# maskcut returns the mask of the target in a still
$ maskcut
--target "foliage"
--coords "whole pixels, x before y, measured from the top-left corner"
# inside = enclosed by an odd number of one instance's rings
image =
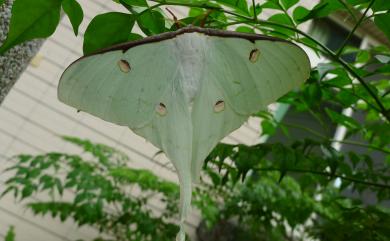
[[[87,225],[94,227],[104,236],[108,236],[118,241],[123,240],[172,240],[175,236],[178,229],[175,224],[170,221],[177,212],[177,202],[179,190],[176,184],[161,180],[149,171],[133,169],[126,166],[129,160],[123,153],[102,144],[94,144],[89,141],[71,137],[64,137],[65,140],[81,147],[85,152],[83,156],[60,153],[48,153],[44,155],[22,155],[15,157],[15,164],[8,168],[7,172],[14,172],[13,176],[6,181],[7,188],[2,195],[13,193],[16,199],[27,201],[26,206],[36,214],[44,215],[49,214],[55,217],[59,217],[61,221],[72,219],[80,226]],[[164,206],[157,216],[147,204],[152,200],[160,200]],[[130,191],[139,188],[142,192],[139,196],[130,195]],[[29,197],[35,197],[34,201]]]
[[[63,0],[62,3],[62,7],[65,12],[68,16],[73,28],[75,35],[78,35],[78,29],[84,17],[82,9],[79,3],[75,0]]]
[[[260,33],[293,41],[307,47],[326,60],[312,67],[311,77],[300,90],[290,93],[279,99],[279,103],[289,105],[289,112],[313,119],[318,128],[312,128],[301,123],[292,123],[288,118],[280,119],[266,111],[255,114],[262,119],[263,138],[268,138],[268,142],[252,146],[220,144],[208,158],[205,167],[204,188],[198,187],[195,202],[210,227],[229,220],[238,220],[241,227],[256,240],[298,240],[309,237],[325,240],[385,240],[389,236],[389,211],[380,205],[390,198],[389,170],[390,160],[390,51],[387,45],[368,46],[365,50],[350,45],[351,40],[361,25],[371,21],[390,41],[390,29],[389,20],[390,0],[321,0],[310,10],[299,0],[277,0],[259,1],[229,0],[115,0],[127,9],[126,13],[111,12],[98,15],[88,24],[83,47],[85,54],[119,43],[177,29],[189,25],[223,29],[234,29],[241,32]],[[94,148],[93,144],[78,140],[80,144],[96,157],[94,165],[77,156],[55,153],[39,156],[20,156],[16,169],[18,174],[7,184],[17,197],[25,198],[44,189],[60,195],[65,189],[77,189],[76,195],[84,194],[72,203],[50,202],[42,205],[29,204],[38,213],[51,213],[64,218],[73,217],[78,223],[95,225],[103,232],[124,238],[127,231],[124,221],[136,223],[150,219],[153,229],[137,231],[139,235],[155,235],[160,232],[168,237],[176,229],[164,218],[173,216],[175,191],[170,194],[170,184],[161,190],[162,182],[148,174],[131,169],[116,170],[119,166],[111,162],[112,158]],[[0,49],[1,54],[13,46],[26,40],[50,36],[58,24],[61,6],[69,17],[76,34],[83,14],[75,1],[56,0],[38,1],[15,0],[8,37]],[[312,34],[302,31],[302,26],[310,21],[316,21],[337,12],[343,12],[354,25],[349,33],[340,45],[332,49]],[[157,219],[144,209],[145,198],[127,198],[123,194],[125,184],[137,186],[143,190],[164,195],[168,212]],[[49,175],[40,166],[58,172],[64,165],[75,173],[63,180]],[[188,9],[188,15],[180,19],[164,10],[170,6],[180,6]],[[345,139],[334,138],[334,126],[344,127],[346,131]],[[120,203],[120,212],[109,213],[104,210],[108,203]],[[365,194],[373,194],[376,198],[370,205],[362,201]],[[344,115],[340,110],[352,109],[356,116]],[[142,35],[136,34],[134,25],[140,27]],[[352,60],[347,60],[347,56],[353,56]],[[89,178],[80,179],[82,174]],[[119,222],[109,222],[116,218]],[[336,148],[339,143],[343,148]]]
[[[234,145],[220,144],[209,157],[208,162],[205,168],[208,175],[204,177],[204,183],[197,188],[194,204],[200,209],[208,227],[216,227],[229,220],[235,220],[235,224],[246,236],[236,236],[231,240],[305,240],[309,239],[330,240],[387,240],[389,235],[390,209],[375,205],[366,207],[359,198],[347,198],[342,191],[355,189],[359,192],[365,192],[370,191],[377,194],[379,198],[388,199],[390,195],[389,185],[378,186],[369,182],[371,174],[365,173],[365,168],[338,167],[334,173],[322,171],[328,166],[334,166],[333,162],[341,160],[325,159],[321,158],[323,154],[312,151],[303,151],[299,146],[296,150],[280,143],[268,143],[249,147],[242,145]],[[389,183],[388,169],[377,173],[385,180],[382,184]],[[341,188],[336,188],[333,181],[336,176],[342,178]],[[308,144],[306,148],[314,150],[313,144]],[[346,177],[345,173],[353,173]],[[238,235],[239,231],[231,234]],[[220,240],[217,238],[209,240]]]
[[[53,34],[60,21],[61,0],[50,0],[52,1],[40,0],[33,1],[25,0],[18,0],[13,3],[11,21],[7,38],[0,48],[0,53],[5,52],[13,46],[35,38],[43,38],[48,37]]]
[[[10,226],[5,236],[4,241],[14,241],[15,239],[15,234],[14,227],[12,226]]]

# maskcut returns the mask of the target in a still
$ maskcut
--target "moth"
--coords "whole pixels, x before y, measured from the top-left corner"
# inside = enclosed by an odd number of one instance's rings
[[[261,35],[195,27],[186,27],[175,31],[149,37],[139,40],[113,46],[80,58],[70,65],[62,75],[58,88],[58,97],[60,101],[77,109],[91,114],[109,122],[128,127],[134,132],[144,138],[163,151],[173,164],[178,174],[180,185],[180,231],[176,240],[185,240],[185,234],[183,230],[184,222],[191,206],[192,183],[198,181],[203,161],[220,140],[242,125],[250,115],[263,109],[291,90],[299,86],[309,77],[310,69],[309,58],[299,46],[282,39]]]

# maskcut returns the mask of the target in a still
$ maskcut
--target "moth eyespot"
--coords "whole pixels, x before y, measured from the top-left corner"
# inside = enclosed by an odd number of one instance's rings
[[[256,48],[256,49],[251,50],[249,57],[249,60],[253,63],[257,62],[258,59],[260,55],[260,50]]]
[[[220,100],[219,101],[218,100],[214,106],[214,111],[218,113],[219,112],[223,111],[225,107],[225,105],[224,101]]]
[[[161,116],[165,116],[167,114],[167,110],[166,106],[162,103],[159,103],[156,107],[156,112]]]
[[[131,69],[131,67],[128,61],[126,60],[124,60],[122,59],[118,61],[118,65],[121,71],[125,73],[128,73]]]

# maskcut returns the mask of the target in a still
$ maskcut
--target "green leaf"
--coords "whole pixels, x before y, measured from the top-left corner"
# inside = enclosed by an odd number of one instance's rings
[[[271,135],[271,137],[274,133],[275,135],[276,130],[276,126],[272,123],[270,121],[264,120],[261,122],[262,135]]]
[[[4,241],[14,241],[15,239],[15,237],[14,226],[10,226],[8,230],[4,239]]]
[[[305,22],[301,20],[304,20],[306,16],[310,14],[310,11],[306,8],[302,6],[299,6],[295,8],[293,12],[293,18],[298,24],[303,22]]]
[[[385,11],[390,9],[390,1],[388,0],[376,0],[372,7],[372,9],[376,12],[381,11]]]
[[[354,6],[368,3],[372,0],[347,0],[347,4],[348,3]]]
[[[60,20],[61,0],[33,0],[35,1],[27,0],[16,0],[13,5],[10,25],[7,38],[0,48],[0,54],[8,50],[12,47],[23,42],[37,38],[45,38],[53,34]]]
[[[239,12],[243,13],[247,15],[249,14],[247,1],[245,0],[219,0],[215,1],[223,5],[230,7]]]
[[[213,183],[214,186],[216,186],[220,185],[221,181],[221,179],[220,175],[219,175],[216,173],[212,171],[210,170],[212,169],[208,169],[207,172],[207,173],[211,179]]]
[[[355,153],[350,151],[351,152],[348,152],[349,159],[351,162],[353,167],[355,168],[360,161],[360,160],[359,156]]]
[[[299,0],[280,0],[281,4],[283,5],[286,10],[287,10],[299,2]]]
[[[302,97],[303,97],[308,106],[311,106],[317,104],[321,101],[322,95],[321,89],[319,85],[317,83],[313,83],[311,84],[306,86],[306,88],[304,89]]]
[[[249,12],[252,17],[255,12],[257,17],[262,11],[262,6],[261,8],[260,4],[256,4],[255,6],[255,10],[253,7],[253,5],[250,6],[249,11]]]
[[[336,77],[325,81],[324,83],[328,84],[332,86],[341,87],[352,84],[352,80],[347,76],[336,76]]]
[[[260,6],[263,8],[273,9],[282,10],[282,9],[278,2],[280,0],[270,0],[266,1],[263,5]]]
[[[254,29],[246,26],[240,26],[236,28],[237,33],[238,32],[249,33],[255,33],[255,31],[253,30]]]
[[[27,197],[31,196],[34,191],[34,189],[35,189],[33,185],[29,184],[25,186],[24,187],[22,190],[22,196],[21,198],[23,199]]]
[[[356,57],[355,62],[358,63],[366,63],[370,60],[371,56],[369,51],[365,50],[362,50],[361,52],[360,50]]]
[[[62,7],[64,11],[67,15],[72,25],[75,35],[78,35],[78,30],[80,25],[82,21],[84,16],[83,11],[79,3],[75,0],[63,0],[62,5]]]
[[[138,40],[144,38],[140,35],[135,33],[130,33],[129,38],[128,36],[128,41],[133,41]]]
[[[148,7],[148,5],[146,1],[147,0],[121,0],[125,3],[131,6],[147,7]]]
[[[275,164],[279,166],[279,170],[280,174],[278,181],[280,183],[283,179],[285,175],[287,172],[288,168],[294,164],[296,160],[294,152],[292,149],[286,147],[279,143],[277,143],[272,146],[273,162],[274,160]]]
[[[4,196],[8,193],[12,191],[14,191],[14,195],[16,193],[18,189],[17,188],[16,186],[9,186],[1,193],[0,198],[2,198]]]
[[[344,105],[344,107],[350,107],[351,105],[356,103],[359,99],[359,98],[350,93],[350,92],[343,89],[341,89],[336,95],[336,97],[337,101],[338,101]]]
[[[197,8],[194,7],[190,8],[188,13],[188,17],[199,17],[199,16],[204,14],[206,12],[201,8]]]
[[[376,15],[374,21],[376,25],[380,28],[390,41],[390,13],[385,13],[383,14]]]
[[[268,19],[268,21],[281,24],[288,25],[293,27],[293,23],[292,23],[290,18],[285,14],[284,13],[280,13],[272,16]],[[276,27],[275,25],[274,29],[279,32],[288,36],[290,36],[294,34],[294,32],[290,30],[286,30],[285,28],[281,27]]]
[[[264,148],[260,149],[260,148],[255,150],[248,146],[243,145],[239,145],[239,147],[238,152],[234,155],[232,159],[242,177],[242,180],[244,180],[245,176],[250,169],[255,167],[268,152],[269,150]]]
[[[353,129],[361,127],[360,126],[360,124],[355,120],[350,117],[344,115],[334,111],[328,108],[325,108],[325,110],[328,115],[332,121],[341,125],[343,125],[349,128],[353,128]]]
[[[331,13],[338,10],[345,10],[344,5],[338,0],[321,0],[319,4],[318,4],[311,10],[309,14],[299,21],[303,22],[306,21],[310,19],[317,18],[325,17],[329,15]]]
[[[4,0],[0,0],[0,6],[6,1]]]
[[[177,185],[173,183],[167,181],[163,181],[159,179],[156,175],[149,171],[145,170],[138,170],[125,167],[119,167],[110,170],[110,175],[120,182],[128,184],[138,184],[142,190],[150,190],[159,191],[167,195],[173,195],[178,193]]]
[[[84,41],[83,48],[84,54],[89,54],[100,49],[116,44],[122,43],[128,41],[135,21],[133,15],[123,13],[115,12],[103,13],[105,14],[98,15],[92,20],[86,30],[84,37]]]
[[[161,33],[165,31],[165,21],[164,17],[160,12],[152,10],[149,10],[145,12],[138,16],[137,21],[138,24],[142,31],[148,36],[157,34]]]

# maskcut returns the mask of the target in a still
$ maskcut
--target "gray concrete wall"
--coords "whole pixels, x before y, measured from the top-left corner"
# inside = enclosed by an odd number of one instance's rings
[[[42,40],[36,40],[18,45],[8,51],[4,55],[0,55],[0,105],[23,71],[24,71],[31,59],[37,52],[42,44]],[[4,4],[0,8],[0,43],[3,43],[6,38],[10,21],[11,15],[11,9],[13,0],[6,0]]]

